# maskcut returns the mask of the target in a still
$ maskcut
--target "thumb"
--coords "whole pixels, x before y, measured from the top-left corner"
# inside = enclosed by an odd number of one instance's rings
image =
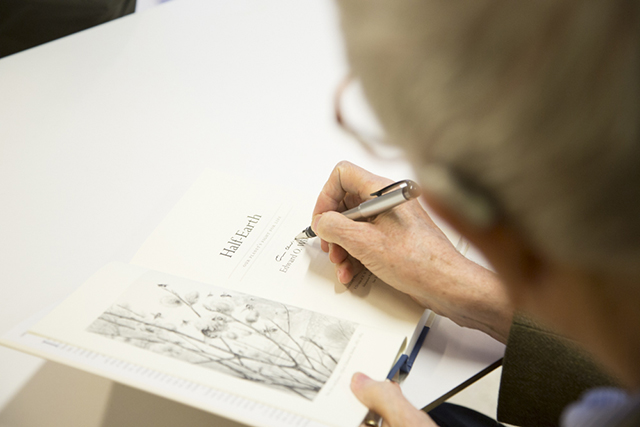
[[[369,222],[356,222],[335,211],[329,211],[315,216],[312,223],[312,230],[323,240],[327,242],[336,244],[342,247],[348,252],[354,255],[361,252],[367,244],[366,236],[367,230],[371,225]]]
[[[415,408],[403,395],[398,385],[389,381],[378,382],[361,373],[357,373],[352,377],[351,388],[356,397],[366,406],[373,411],[381,416],[386,423],[392,427],[409,426],[437,426],[427,414]]]

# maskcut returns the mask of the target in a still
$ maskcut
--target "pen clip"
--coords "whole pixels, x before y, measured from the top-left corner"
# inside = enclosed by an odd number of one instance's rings
[[[402,180],[393,183],[375,192],[370,194],[370,196],[374,196],[379,197],[386,193],[391,191],[397,187],[398,188],[403,188],[408,186],[410,182],[409,180]]]

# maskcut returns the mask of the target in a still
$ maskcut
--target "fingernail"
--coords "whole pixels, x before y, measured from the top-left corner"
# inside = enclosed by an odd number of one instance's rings
[[[347,275],[347,272],[343,271],[345,270],[337,269],[337,274],[339,282],[344,285],[350,285],[348,284],[352,281],[350,280],[346,280],[345,276]]]
[[[357,387],[362,386],[374,380],[371,379],[371,378],[364,374],[359,372],[356,372],[352,377],[351,383],[352,387],[356,386]]]

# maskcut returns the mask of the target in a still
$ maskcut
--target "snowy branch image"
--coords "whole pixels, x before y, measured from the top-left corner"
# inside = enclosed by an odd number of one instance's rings
[[[146,299],[123,296],[88,327],[88,331],[170,357],[300,396],[312,401],[335,369],[356,328],[356,324],[310,311],[239,293],[178,283],[170,284],[163,283],[153,286]]]

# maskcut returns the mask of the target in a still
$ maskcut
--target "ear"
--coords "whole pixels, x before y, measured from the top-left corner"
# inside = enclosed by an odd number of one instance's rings
[[[454,209],[435,195],[425,192],[424,198],[434,212],[446,221],[472,244],[479,249],[492,265],[505,284],[512,302],[518,307],[526,307],[531,292],[536,292],[545,280],[546,271],[549,266],[522,234],[519,230],[499,217],[494,219],[490,224],[480,224],[459,213]]]

